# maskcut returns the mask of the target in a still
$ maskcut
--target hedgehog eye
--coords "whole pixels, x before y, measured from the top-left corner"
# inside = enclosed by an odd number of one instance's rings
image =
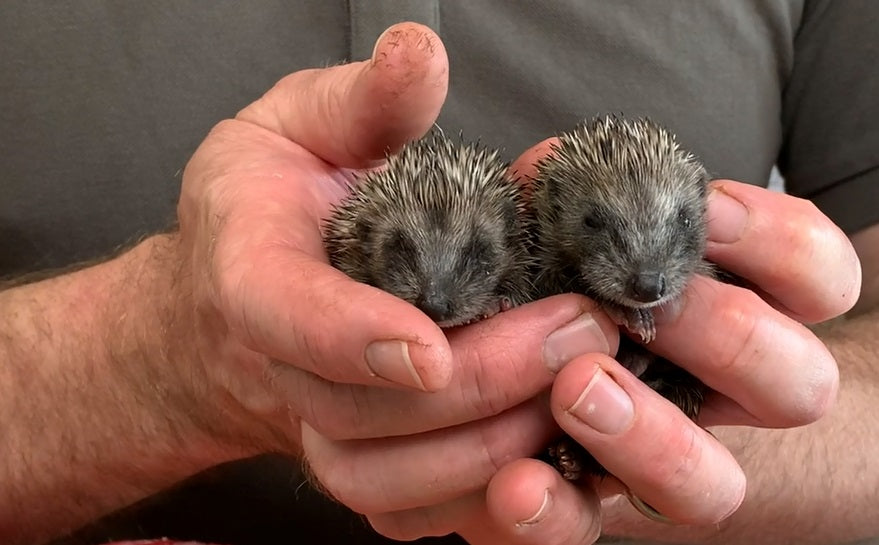
[[[684,209],[680,209],[678,213],[678,219],[681,224],[684,228],[689,228],[692,221],[689,215]]]
[[[591,229],[596,230],[602,228],[602,222],[600,218],[592,211],[588,211],[583,217],[583,224],[587,229]]]
[[[417,256],[417,251],[413,242],[401,231],[397,230],[392,233],[387,240],[385,248],[390,254],[398,258],[403,262],[412,262]]]
[[[486,274],[490,274],[495,261],[495,252],[487,240],[480,236],[474,236],[467,245],[464,251],[464,261],[474,268],[474,270],[478,270]]]

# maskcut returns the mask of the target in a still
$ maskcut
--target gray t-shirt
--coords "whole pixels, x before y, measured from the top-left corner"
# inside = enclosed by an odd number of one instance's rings
[[[450,93],[438,123],[451,131],[504,148],[508,158],[582,119],[614,112],[630,117],[646,115],[674,130],[715,176],[765,185],[774,164],[785,177],[787,191],[812,200],[849,233],[879,222],[879,2],[871,0],[569,0],[543,3],[503,0],[185,2],[0,2],[0,277],[97,258],[140,236],[172,224],[183,165],[208,131],[220,119],[232,116],[289,71],[369,57],[375,38],[391,23],[413,19],[430,25],[442,36],[450,58]],[[366,523],[348,518],[346,523],[330,523],[343,513],[296,489],[295,464],[273,458],[234,466],[222,478],[203,479],[175,495],[176,504],[150,500],[155,519],[145,514],[125,535],[170,534],[178,507],[209,484],[216,487],[194,508],[205,512],[208,504],[234,506],[236,517],[209,516],[203,525],[191,513],[187,524],[200,530],[175,534],[230,543],[273,543],[255,537],[261,523],[264,537],[275,531],[301,537],[309,526],[331,532],[314,543],[350,542],[350,532],[366,531]],[[271,533],[253,513],[282,504]]]

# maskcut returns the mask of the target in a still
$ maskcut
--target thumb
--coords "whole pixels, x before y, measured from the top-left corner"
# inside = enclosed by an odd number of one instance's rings
[[[448,58],[440,38],[428,27],[414,23],[400,23],[387,29],[378,39],[371,59],[327,68],[298,71],[282,79],[260,99],[238,113],[237,119],[255,124],[295,142],[326,161],[339,167],[356,168],[375,166],[382,162],[386,152],[394,152],[408,141],[421,137],[435,121],[446,97],[448,86]]]

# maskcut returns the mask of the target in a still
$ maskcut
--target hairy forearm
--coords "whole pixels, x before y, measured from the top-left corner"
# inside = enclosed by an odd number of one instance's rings
[[[879,390],[879,312],[873,311],[856,318],[837,321],[819,330],[820,334],[836,358],[840,368],[840,389],[837,403],[828,415],[812,425],[788,430],[730,429],[718,430],[718,436],[736,453],[748,475],[750,494],[739,511],[725,523],[717,542],[726,543],[796,544],[801,545],[842,543],[879,535],[879,519],[875,514],[879,499],[879,465],[874,462],[879,456],[879,416],[874,409]]]
[[[70,530],[96,516],[126,504],[231,455],[202,435],[187,387],[197,366],[185,365],[192,355],[179,352],[187,343],[171,343],[173,323],[187,323],[174,314],[186,306],[174,304],[181,271],[174,255],[176,245],[173,236],[156,236],[115,259],[76,272],[0,292],[0,534],[0,543],[34,542]]]
[[[626,535],[655,541],[683,543],[711,543],[717,545],[833,545],[879,535],[879,519],[875,514],[879,499],[879,440],[879,415],[874,409],[879,393],[879,311],[875,310],[853,318],[840,319],[819,327],[817,331],[837,359],[840,370],[840,384],[838,401],[828,414],[811,425],[789,429],[761,429],[745,427],[718,427],[711,430],[736,455],[748,478],[748,495],[739,510],[716,527],[698,529],[669,525],[657,532],[657,526],[640,517],[634,526],[627,525]]]

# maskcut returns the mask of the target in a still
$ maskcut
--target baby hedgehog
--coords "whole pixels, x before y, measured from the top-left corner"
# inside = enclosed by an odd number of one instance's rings
[[[528,278],[529,256],[520,186],[507,176],[508,164],[502,161],[498,151],[485,148],[478,143],[450,140],[437,128],[423,138],[406,145],[399,153],[389,157],[386,168],[366,173],[351,189],[349,194],[335,209],[325,224],[325,245],[331,264],[356,280],[382,289],[414,305],[442,327],[464,325],[526,302],[532,290]]]
[[[533,188],[534,228],[536,261],[535,286],[540,297],[567,292],[581,293],[599,302],[610,315],[647,343],[655,337],[653,309],[678,297],[694,273],[710,274],[711,268],[703,258],[706,236],[706,186],[710,177],[698,159],[680,147],[671,133],[646,119],[632,121],[611,117],[584,122],[572,131],[561,135],[551,154],[539,162]],[[617,358],[624,366],[695,419],[706,389],[695,377],[623,336]],[[586,451],[567,438],[551,446],[548,457],[567,479],[576,480],[583,473],[602,475],[606,472]]]

